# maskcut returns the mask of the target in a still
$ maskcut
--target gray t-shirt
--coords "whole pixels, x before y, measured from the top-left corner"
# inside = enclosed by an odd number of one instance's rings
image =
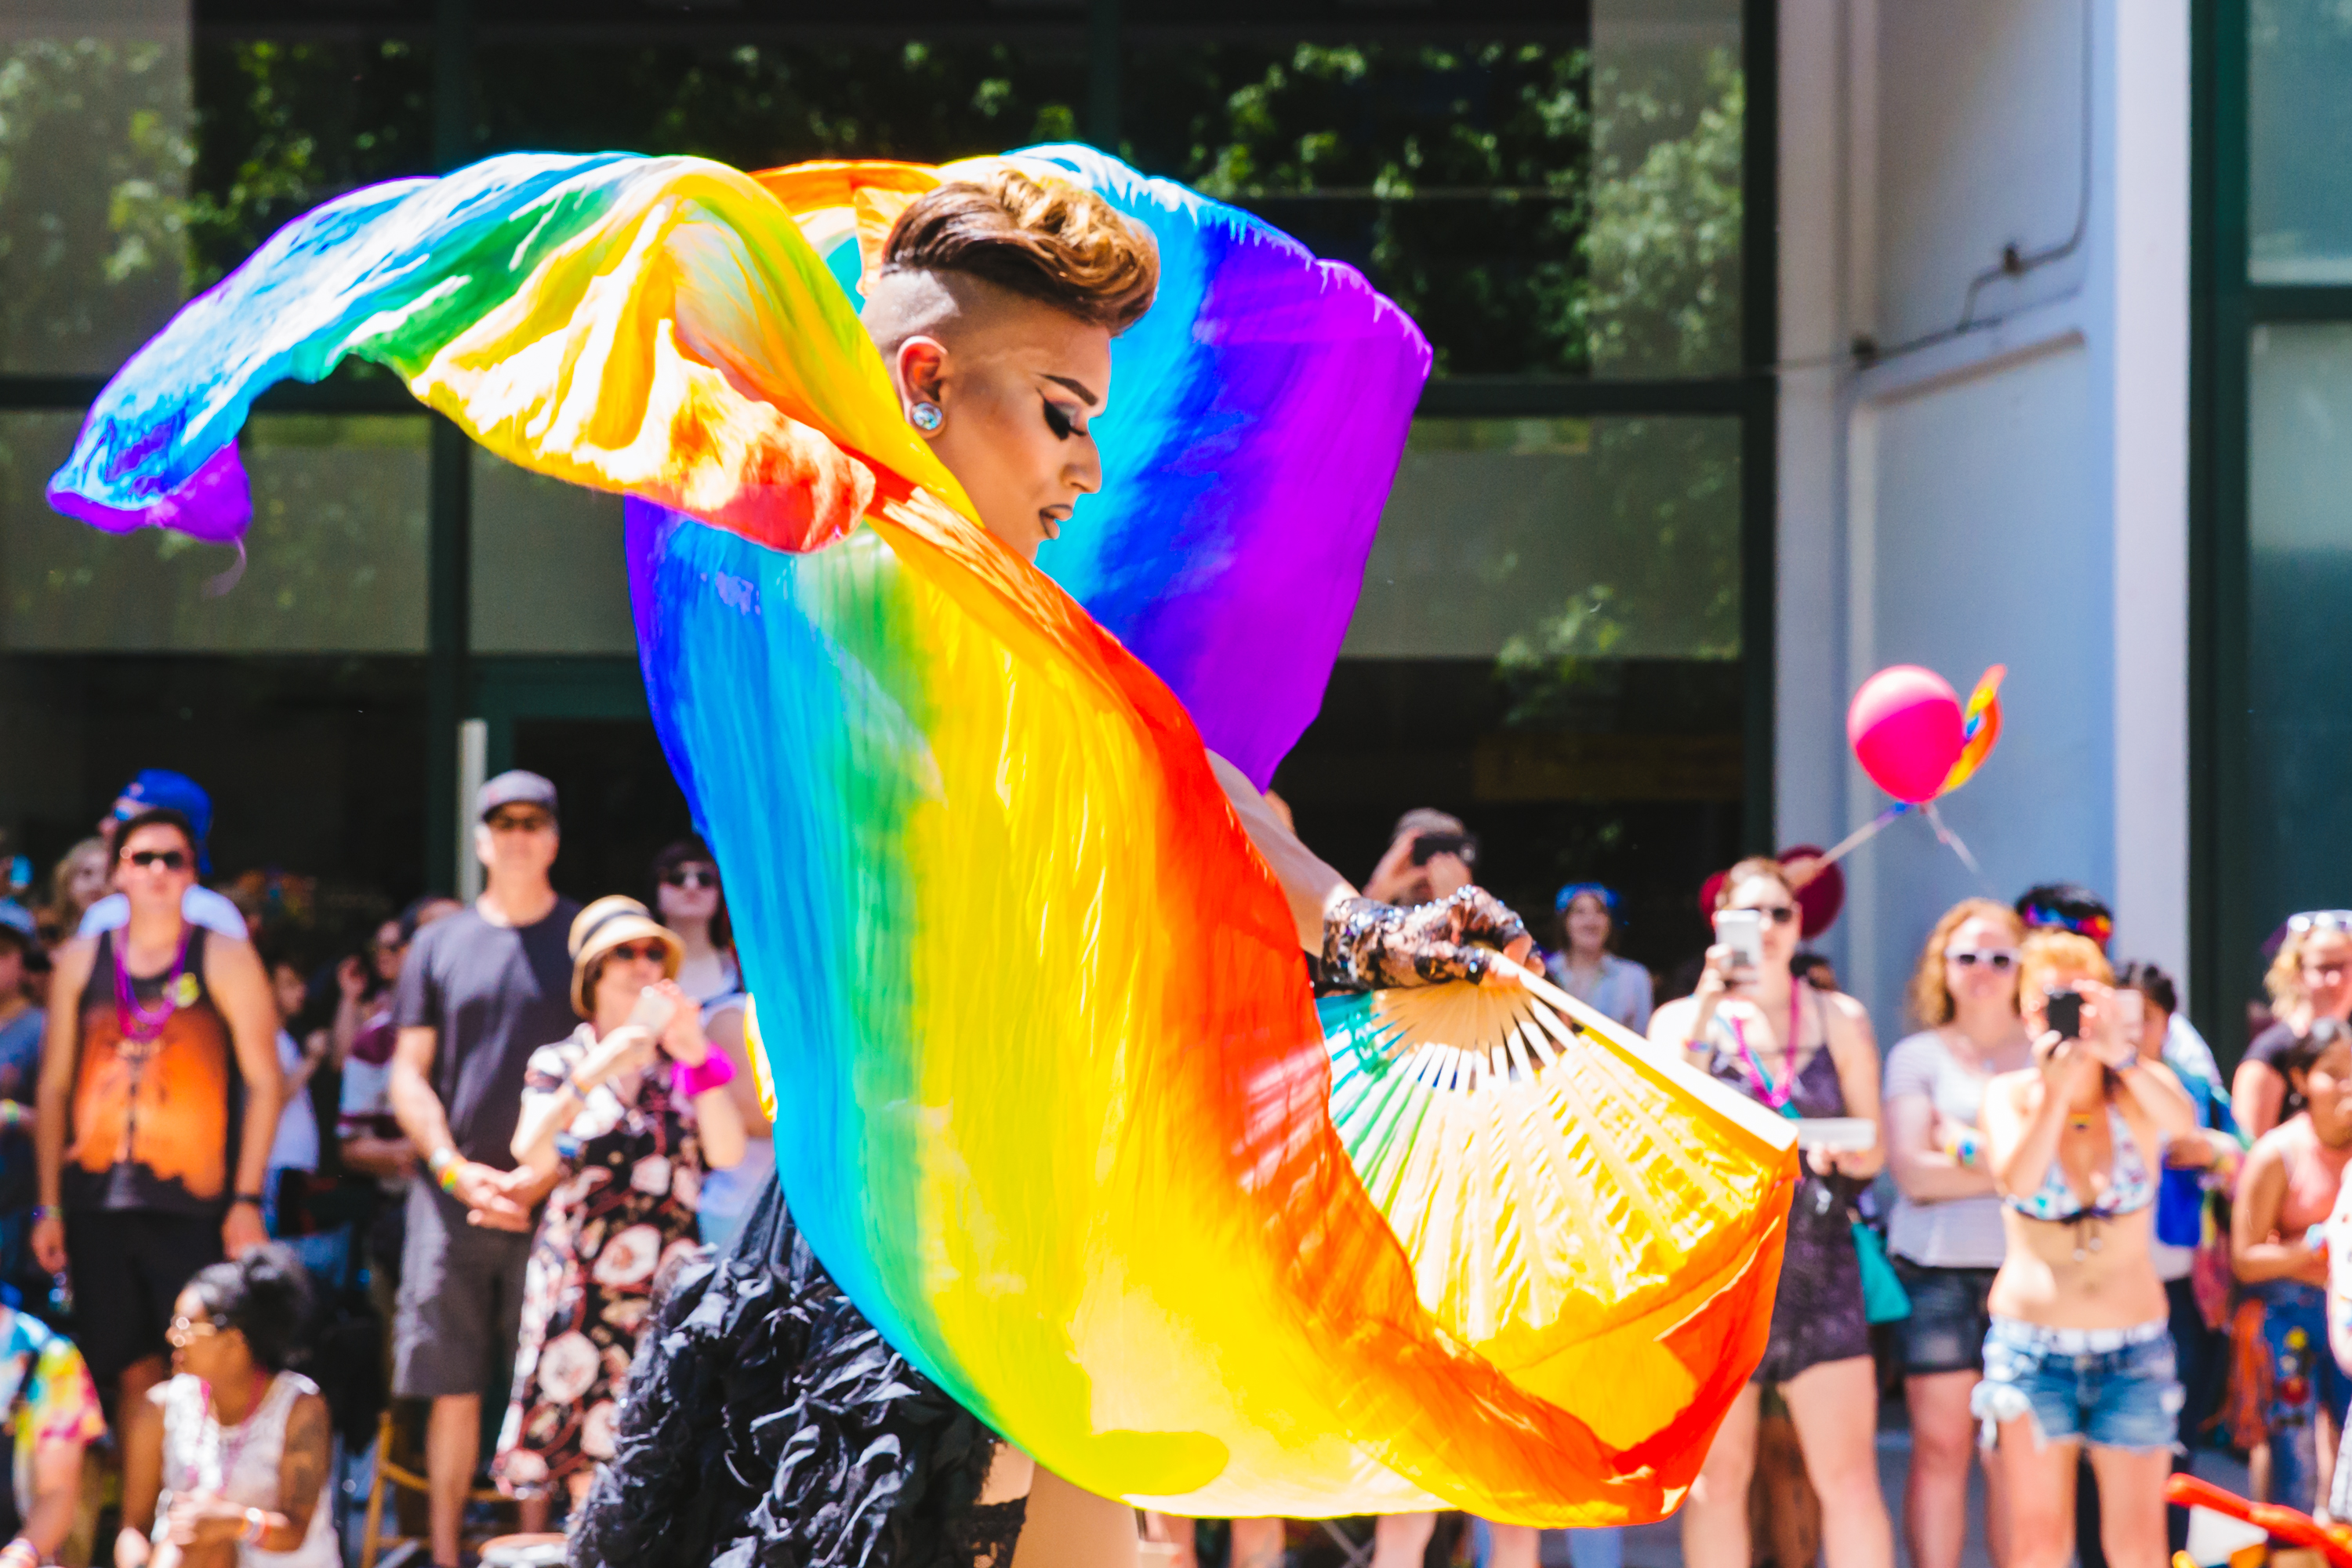
[[[396,1027],[431,1026],[438,1032],[431,1081],[443,1105],[455,1147],[465,1159],[500,1169],[514,1168],[510,1142],[518,1123],[526,1067],[534,1049],[571,1035],[579,1023],[569,998],[572,966],[567,950],[570,927],[581,905],[560,897],[551,913],[534,925],[518,928],[493,924],[471,908],[420,929],[403,969],[393,1013]]]
[[[1999,1268],[2006,1253],[1999,1198],[1993,1194],[1916,1204],[1898,1191],[1888,1230],[1889,1251],[1917,1264],[1941,1268]],[[1884,1075],[1883,1098],[1889,1104],[1906,1095],[1926,1096],[1943,1121],[1980,1130],[1983,1098],[1990,1075],[1974,1070],[1955,1059],[1937,1031],[1928,1030],[1906,1037],[1888,1054]]]

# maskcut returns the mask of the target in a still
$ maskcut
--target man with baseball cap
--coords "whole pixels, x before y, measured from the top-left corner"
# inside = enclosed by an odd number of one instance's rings
[[[207,845],[213,813],[208,793],[189,776],[164,769],[143,769],[121,790],[107,814],[96,824],[96,833],[107,846],[110,861],[119,826],[150,809],[170,809],[184,816],[194,835],[199,876],[211,872]],[[249,940],[244,914],[226,898],[197,882],[191,885],[183,900],[183,915],[189,922],[236,942]],[[126,926],[130,918],[129,900],[121,892],[111,892],[92,904],[85,913],[75,935],[87,938]]]
[[[536,1210],[550,1185],[517,1165],[509,1149],[520,1115],[525,1068],[531,1053],[572,1033],[569,929],[581,906],[553,890],[549,876],[559,846],[557,790],[547,778],[518,769],[488,781],[478,793],[474,847],[486,870],[486,889],[471,907],[419,930],[402,969],[392,1016],[397,1031],[389,1089],[392,1110],[433,1177],[411,1186],[394,1334],[394,1394],[432,1400],[426,1436],[432,1561],[457,1568],[466,1496],[478,1463],[483,1393],[507,1398],[506,1373],[517,1342],[525,1269]]]

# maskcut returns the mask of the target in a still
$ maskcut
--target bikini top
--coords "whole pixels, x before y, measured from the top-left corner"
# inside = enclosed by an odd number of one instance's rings
[[[2028,1197],[2005,1199],[2011,1208],[2032,1219],[2065,1223],[2084,1218],[2111,1218],[2137,1212],[2151,1205],[2156,1192],[2157,1182],[2122,1116],[2111,1105],[2107,1108],[2114,1152],[2109,1186],[2095,1205],[2083,1205],[2064,1173],[2062,1161],[2053,1158],[2039,1188]]]

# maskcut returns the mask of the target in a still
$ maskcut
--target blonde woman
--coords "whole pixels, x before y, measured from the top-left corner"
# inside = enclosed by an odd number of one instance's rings
[[[1748,1568],[1751,1549],[1747,1500],[1755,1461],[1760,1385],[1775,1383],[1789,1406],[1809,1474],[1822,1504],[1823,1546],[1829,1568],[1891,1568],[1893,1537],[1879,1486],[1874,1425],[1876,1396],[1858,1257],[1851,1231],[1850,1205],[1883,1164],[1883,1140],[1865,1151],[1812,1154],[1794,1198],[1768,1347],[1750,1385],[1720,1427],[1681,1517],[1684,1558],[1692,1568]],[[1817,990],[1790,973],[1801,922],[1791,879],[1777,861],[1754,858],[1732,867],[1717,895],[1717,910],[1748,910],[1761,916],[1761,964],[1738,968],[1731,947],[1711,946],[1696,993],[1657,1008],[1649,1029],[1651,1041],[1777,1111],[1798,1118],[1880,1118],[1879,1058],[1866,1013],[1851,996]]]
[[[2166,1295],[2152,1258],[2157,1175],[2167,1142],[2194,1134],[2194,1103],[2162,1061],[2145,1059],[2126,1030],[2106,960],[2093,942],[2067,931],[2040,931],[2021,946],[2020,999],[2026,1027],[2034,1037],[2032,1067],[1994,1079],[1984,1098],[1990,1165],[2004,1204],[2005,1258],[1991,1289],[1983,1373],[1970,1407],[1995,1437],[2010,1515],[2008,1568],[2063,1568],[2074,1552],[2076,1458],[2086,1448],[2098,1487],[2104,1551],[2116,1568],[2159,1568],[2168,1560],[2164,1488],[2181,1399]]]
[[[2289,1084],[2281,1060],[2320,1017],[2352,1021],[2352,910],[2324,910],[2297,913],[2287,921],[2287,932],[2264,978],[2271,997],[2274,1022],[2254,1037],[2231,1080],[2231,1102],[2239,1125],[2248,1138],[2258,1139],[2277,1125],[2288,1110]]]
[[[1981,1373],[1990,1292],[2006,1251],[1999,1198],[1986,1151],[1981,1115],[1985,1092],[1992,1078],[2030,1066],[2032,1048],[2018,1006],[2018,962],[2026,930],[2013,909],[1994,900],[1971,898],[1954,906],[1936,923],[1923,949],[1909,991],[1910,1010],[1921,1028],[1894,1047],[1885,1067],[1885,1121],[1890,1170],[1899,1194],[1889,1224],[1889,1250],[1911,1300],[1912,1313],[1900,1326],[1914,1449],[1905,1499],[1905,1532],[1917,1568],[1958,1568],[1965,1543],[1973,1426],[1969,1403]],[[2005,1560],[2005,1501],[1998,1468],[1987,1460],[1987,1538],[1995,1563]]]

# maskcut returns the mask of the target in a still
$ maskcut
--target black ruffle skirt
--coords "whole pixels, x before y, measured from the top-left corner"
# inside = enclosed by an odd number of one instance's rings
[[[730,1252],[683,1266],[662,1291],[638,1342],[612,1460],[602,1470],[570,1533],[572,1568],[957,1568],[1009,1563],[1024,1505],[976,1505],[999,1439],[992,1430],[899,1356],[831,1280],[793,1224],[773,1175]]]

